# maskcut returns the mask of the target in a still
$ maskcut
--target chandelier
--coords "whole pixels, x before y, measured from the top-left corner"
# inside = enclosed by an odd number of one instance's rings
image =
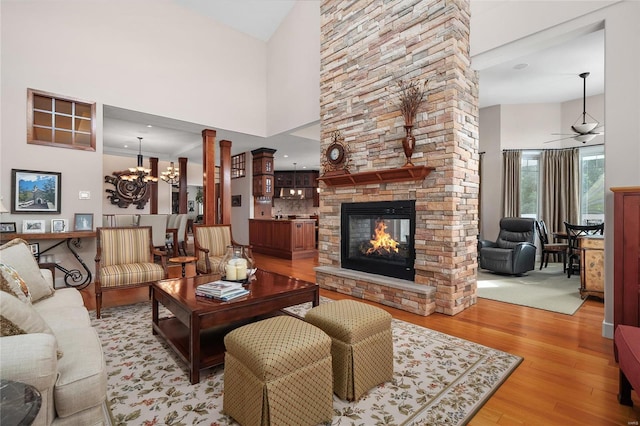
[[[174,185],[178,183],[179,181],[179,168],[174,167],[174,162],[171,162],[166,171],[161,172],[161,174],[160,179],[161,179],[169,184]]]
[[[151,169],[145,168],[143,166],[143,157],[141,151],[141,145],[142,137],[137,137],[139,141],[139,152],[137,156],[137,167],[133,167],[129,169],[130,174],[120,175],[120,179],[131,182],[135,182],[141,184],[145,184],[149,182],[157,182],[158,178],[151,175]]]

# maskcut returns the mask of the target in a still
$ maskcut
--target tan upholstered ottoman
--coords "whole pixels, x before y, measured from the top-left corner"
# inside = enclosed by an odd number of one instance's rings
[[[325,331],[332,339],[332,350],[334,383],[333,387],[334,391],[341,399],[356,400],[373,387],[381,383],[392,380],[393,374],[393,345],[391,329],[391,315],[382,309],[360,302],[349,300],[342,300],[334,302],[322,304],[311,309],[305,316],[305,320]]]
[[[296,318],[285,316],[278,316],[237,328],[226,335],[224,339],[226,350],[225,358],[223,411],[244,426],[259,425],[312,425],[331,420],[333,416],[332,369],[331,358],[331,339],[322,330]]]

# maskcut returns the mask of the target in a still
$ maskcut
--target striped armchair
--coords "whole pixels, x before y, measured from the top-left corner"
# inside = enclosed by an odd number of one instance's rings
[[[216,225],[193,225],[194,247],[194,251],[197,258],[196,267],[197,274],[209,274],[218,272],[218,266],[225,254],[227,245],[231,245],[242,246],[233,240],[231,232],[231,225],[218,224]]]
[[[96,305],[96,317],[100,318],[102,299],[102,292],[127,288],[150,286],[153,282],[166,278],[167,273],[165,253],[153,248],[151,226],[135,227],[97,228],[97,253],[95,259],[96,278],[95,283]],[[162,260],[160,264],[154,263],[154,254]]]

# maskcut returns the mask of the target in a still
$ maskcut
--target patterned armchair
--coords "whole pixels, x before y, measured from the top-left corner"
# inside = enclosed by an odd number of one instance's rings
[[[165,253],[155,249],[152,242],[151,226],[135,227],[97,228],[97,253],[95,259],[96,278],[95,283],[96,305],[96,317],[100,318],[102,299],[102,292],[127,288],[150,286],[153,282],[167,278],[167,273]],[[154,263],[154,254],[162,260],[160,264]]]
[[[218,266],[225,254],[227,245],[234,245],[238,246],[242,245],[233,240],[230,225],[219,224],[217,225],[193,225],[194,246],[195,256],[198,258],[196,264],[196,270],[198,274],[208,274],[217,272]]]

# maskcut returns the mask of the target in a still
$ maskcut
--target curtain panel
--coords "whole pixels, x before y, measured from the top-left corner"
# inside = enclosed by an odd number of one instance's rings
[[[520,217],[520,179],[522,150],[509,150],[503,152],[503,187],[504,189],[502,202],[503,206],[503,217]]]
[[[541,173],[542,177],[541,190],[541,213],[538,217],[545,221],[550,233],[561,231],[565,233],[564,221],[573,224],[577,224],[579,220],[579,166],[580,160],[578,148],[558,150],[544,150],[541,154]]]

